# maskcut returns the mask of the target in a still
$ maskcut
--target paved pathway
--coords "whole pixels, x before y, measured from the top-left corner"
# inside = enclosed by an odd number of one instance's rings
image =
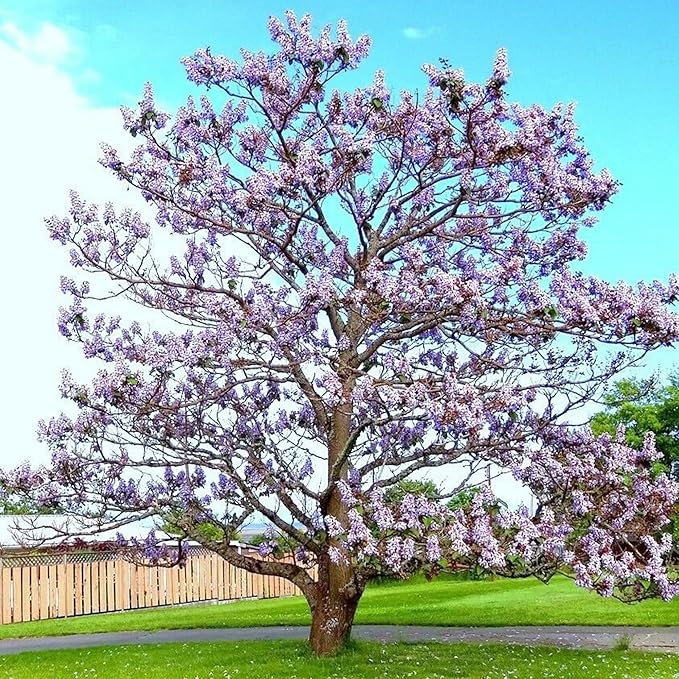
[[[631,649],[679,653],[679,627],[573,626],[547,627],[486,627],[470,628],[446,627],[370,625],[356,625],[353,629],[353,638],[385,642],[491,642],[530,645],[549,645],[573,648],[596,649],[611,649],[624,640]],[[0,655],[32,651],[81,648],[97,646],[150,644],[176,642],[307,639],[308,627],[254,627],[252,628],[164,630],[149,632],[117,632],[0,640]]]

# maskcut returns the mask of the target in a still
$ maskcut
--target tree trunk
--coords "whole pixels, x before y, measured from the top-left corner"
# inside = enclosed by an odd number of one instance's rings
[[[340,651],[349,641],[355,613],[365,585],[350,564],[335,564],[326,553],[318,557],[316,584],[305,593],[310,606],[312,616],[309,643],[314,654],[318,656],[332,655]],[[347,508],[343,502],[336,484],[337,480],[348,478],[348,456],[346,452],[351,430],[351,401],[350,396],[355,380],[353,372],[348,368],[352,350],[346,350],[340,353],[340,369],[338,373],[343,385],[343,399],[333,410],[329,420],[329,436],[327,468],[329,493],[321,509],[324,516],[332,516],[344,526],[349,526]],[[329,540],[329,547],[340,547],[334,538]]]
[[[358,581],[350,566],[340,566],[332,563],[326,558],[319,564],[318,581],[309,600],[312,616],[309,643],[314,654],[318,656],[332,655],[340,651],[349,641],[355,613],[364,588]]]

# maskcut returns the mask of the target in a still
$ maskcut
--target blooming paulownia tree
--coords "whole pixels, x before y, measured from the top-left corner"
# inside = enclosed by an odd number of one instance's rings
[[[123,110],[125,128],[141,143],[127,160],[105,146],[102,163],[156,209],[155,225],[130,210],[91,206],[73,193],[69,217],[47,220],[51,237],[68,248],[80,280],[61,280],[71,305],[61,310],[59,328],[102,366],[88,385],[65,373],[61,390],[75,410],[40,425],[40,436],[52,449],[51,466],[5,473],[4,483],[46,505],[57,504],[95,530],[115,528],[144,516],[170,522],[182,539],[197,540],[236,566],[289,579],[300,587],[312,611],[311,644],[317,654],[333,652],[348,639],[357,603],[373,576],[473,565],[511,576],[534,575],[546,580],[563,567],[583,586],[625,598],[676,594],[663,562],[671,544],[664,527],[677,495],[676,485],[649,463],[657,456],[651,438],[640,451],[625,446],[624,435],[598,437],[567,424],[570,413],[585,403],[614,375],[655,347],[673,342],[679,334],[678,317],[669,310],[679,284],[612,285],[576,272],[587,248],[578,235],[617,190],[607,171],[597,172],[576,131],[572,106],[524,107],[506,100],[507,58],[500,50],[487,83],[473,84],[446,63],[422,67],[428,81],[419,92],[391,93],[380,70],[367,88],[339,89],[341,81],[366,58],[371,41],[351,39],[343,22],[312,35],[310,18],[287,14],[285,23],[272,18],[268,26],[277,50],[271,55],[244,51],[238,61],[202,49],[184,61],[189,79],[205,90],[170,116],[157,107],[149,84],[137,110]],[[278,535],[295,546],[294,561],[285,563],[238,554],[228,540],[251,516],[263,516],[273,528],[259,547],[263,557],[276,551]],[[506,509],[477,478],[488,465],[511,474],[535,494],[536,511]],[[150,326],[97,312],[102,279],[117,294],[147,309]],[[447,490],[440,496],[386,491],[433,468],[447,471]],[[153,533],[141,547],[151,560],[171,557]]]

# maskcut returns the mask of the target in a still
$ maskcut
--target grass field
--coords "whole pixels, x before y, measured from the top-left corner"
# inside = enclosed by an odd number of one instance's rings
[[[94,648],[75,651],[56,651],[0,657],[0,675],[5,679],[33,679],[46,677],[50,679],[83,678],[128,679],[132,676],[141,676],[147,679],[390,679],[453,679],[561,679],[565,678],[612,679],[676,679],[679,666],[678,657],[617,651],[605,652],[589,652],[547,648],[532,648],[491,645],[431,644],[389,644],[357,643],[334,659],[313,659],[302,642],[235,642]]]
[[[356,623],[407,624],[466,626],[560,625],[639,625],[660,626],[679,625],[679,602],[648,601],[632,605],[627,605],[578,588],[565,578],[556,578],[548,586],[534,580],[493,580],[471,581],[453,577],[442,577],[432,582],[417,578],[405,583],[389,583],[372,586],[365,592],[356,617]],[[0,626],[0,638],[93,632],[194,628],[207,627],[235,627],[309,624],[308,606],[303,598],[295,597],[214,605],[182,606],[4,625]]]

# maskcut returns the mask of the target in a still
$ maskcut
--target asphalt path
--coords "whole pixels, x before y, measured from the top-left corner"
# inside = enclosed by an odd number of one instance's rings
[[[505,643],[525,645],[544,645],[595,650],[610,649],[624,645],[634,650],[679,653],[679,627],[578,626],[482,627],[468,628],[450,627],[372,625],[356,625],[353,629],[353,638],[381,642],[434,642]],[[102,633],[0,640],[0,655],[15,654],[24,652],[108,646],[150,644],[290,639],[299,640],[308,638],[308,627],[250,627],[252,628],[190,629]]]

